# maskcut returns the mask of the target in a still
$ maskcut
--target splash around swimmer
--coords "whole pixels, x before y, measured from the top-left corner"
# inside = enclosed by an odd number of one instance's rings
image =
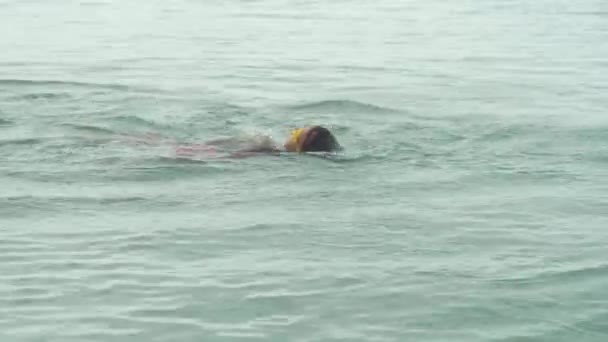
[[[334,152],[342,149],[336,138],[328,128],[321,126],[308,126],[292,130],[290,135],[281,147],[266,136],[258,136],[248,142],[248,146],[233,153],[233,156],[244,156],[258,154],[274,154],[284,152],[294,152],[298,153],[317,152]],[[208,141],[207,144],[212,145],[221,141]]]

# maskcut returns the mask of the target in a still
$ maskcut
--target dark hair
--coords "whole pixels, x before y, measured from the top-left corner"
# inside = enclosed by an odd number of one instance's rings
[[[336,139],[333,135],[327,128],[320,126],[315,126],[310,129],[305,140],[302,145],[302,152],[330,152],[339,149],[339,144]]]

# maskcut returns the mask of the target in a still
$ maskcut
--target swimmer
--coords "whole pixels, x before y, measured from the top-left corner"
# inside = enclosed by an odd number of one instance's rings
[[[189,158],[196,157],[206,157],[219,158],[225,157],[240,158],[262,155],[276,155],[287,152],[303,153],[312,152],[335,152],[342,148],[335,137],[327,128],[320,126],[309,126],[295,129],[281,146],[275,142],[267,135],[258,135],[243,137],[228,137],[213,139],[202,143],[180,143],[173,139],[163,137],[157,134],[148,134],[137,136],[132,136],[124,140],[136,145],[169,145],[173,146],[176,156]]]

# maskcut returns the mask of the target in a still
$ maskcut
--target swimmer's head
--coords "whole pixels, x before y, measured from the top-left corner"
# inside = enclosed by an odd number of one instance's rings
[[[300,128],[293,131],[289,140],[285,144],[286,151],[297,152],[331,152],[339,149],[340,147],[339,143],[332,133],[327,128],[320,126],[314,126],[310,127]]]

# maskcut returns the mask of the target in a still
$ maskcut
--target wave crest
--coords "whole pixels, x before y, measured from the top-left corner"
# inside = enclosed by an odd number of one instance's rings
[[[300,110],[333,111],[337,111],[335,110],[350,112],[360,112],[391,113],[398,112],[398,110],[373,104],[349,100],[325,100],[323,101],[313,102],[304,104],[294,105],[287,107],[293,110]]]

